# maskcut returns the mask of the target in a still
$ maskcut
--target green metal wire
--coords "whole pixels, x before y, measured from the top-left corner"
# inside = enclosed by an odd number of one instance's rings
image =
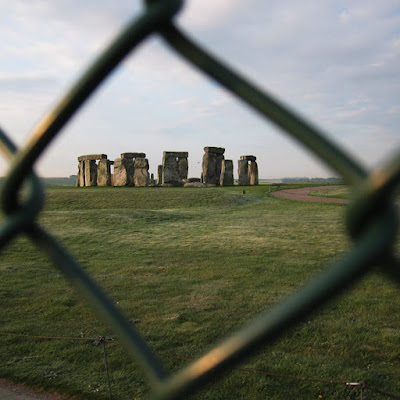
[[[84,296],[101,317],[110,324],[121,339],[130,353],[139,361],[150,382],[152,399],[177,399],[223,371],[233,367],[264,345],[270,345],[290,329],[295,329],[298,324],[359,280],[375,266],[380,265],[391,279],[400,284],[400,264],[393,253],[393,245],[398,228],[398,217],[392,199],[395,188],[400,180],[400,153],[382,167],[369,174],[349,155],[330,140],[327,135],[269,94],[261,90],[206,51],[202,49],[173,25],[173,19],[182,7],[184,0],[146,0],[146,6],[139,18],[134,18],[36,127],[25,145],[19,151],[6,134],[0,129],[0,149],[10,161],[10,169],[0,193],[5,220],[0,227],[0,250],[19,234],[24,233],[51,258],[55,265]],[[160,34],[170,46],[194,66],[226,88],[246,104],[277,125],[334,169],[351,185],[355,194],[352,203],[348,208],[347,221],[348,229],[354,240],[354,246],[343,258],[332,265],[305,287],[274,308],[267,311],[215,346],[212,350],[172,376],[168,376],[161,363],[146,342],[98,285],[65,248],[37,223],[36,219],[43,206],[44,192],[36,175],[31,171],[43,151],[101,83],[128,53],[152,34]],[[19,197],[23,185],[27,186],[27,200],[20,201]]]

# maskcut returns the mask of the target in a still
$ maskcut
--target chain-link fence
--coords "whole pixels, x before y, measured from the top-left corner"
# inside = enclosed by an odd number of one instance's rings
[[[0,244],[2,248],[21,233],[25,234],[52,259],[55,265],[70,281],[99,313],[101,317],[111,325],[133,357],[140,363],[150,382],[152,399],[168,399],[177,398],[213,377],[228,366],[232,367],[264,345],[271,343],[325,304],[329,300],[360,279],[378,264],[390,279],[400,283],[399,263],[394,254],[393,245],[397,230],[397,215],[392,199],[395,186],[400,177],[400,154],[380,168],[369,174],[342,150],[331,143],[327,136],[266,93],[262,91],[196,44],[174,25],[173,19],[182,6],[183,0],[147,0],[145,9],[141,15],[133,20],[36,127],[25,145],[19,150],[4,132],[0,131],[1,150],[11,162],[10,170],[2,187],[1,200],[6,217],[0,232]],[[353,202],[348,206],[347,225],[354,243],[352,248],[343,259],[328,268],[309,285],[272,309],[262,314],[216,346],[206,354],[172,376],[165,370],[158,358],[146,342],[97,284],[81,267],[71,254],[58,243],[37,221],[44,199],[44,192],[38,178],[33,172],[33,167],[43,151],[98,86],[128,53],[152,34],[159,34],[172,49],[217,82],[295,138],[341,175],[354,190]],[[21,190],[26,183],[27,193],[21,201]]]

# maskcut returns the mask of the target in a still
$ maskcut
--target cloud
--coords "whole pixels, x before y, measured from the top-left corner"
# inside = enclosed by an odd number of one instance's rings
[[[400,13],[394,1],[359,0],[336,3],[313,0],[302,3],[292,0],[267,3],[263,0],[193,0],[187,2],[183,11],[178,17],[178,24],[206,48],[232,67],[331,134],[333,139],[343,145],[360,152],[360,158],[372,164],[400,144],[398,132],[399,116],[398,94],[400,89],[398,74],[400,67]],[[243,104],[234,96],[181,59],[155,34],[127,58],[74,118],[40,161],[40,172],[63,171],[65,176],[75,172],[77,153],[107,152],[112,159],[124,151],[136,150],[148,153],[151,167],[159,162],[164,149],[172,147],[190,151],[192,168],[197,168],[205,145],[222,145],[233,160],[245,153],[257,153],[261,176],[280,177],[284,175],[313,175],[329,173],[315,159],[292,143],[280,130]],[[3,39],[0,45],[0,123],[21,144],[29,130],[129,19],[141,13],[142,2],[104,0],[79,2],[73,0],[0,2],[0,12],[3,17],[0,33]]]

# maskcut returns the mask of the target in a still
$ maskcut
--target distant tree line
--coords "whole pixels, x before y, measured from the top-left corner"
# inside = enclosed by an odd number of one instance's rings
[[[71,175],[68,177],[52,177],[46,178],[40,177],[41,183],[45,186],[75,186],[76,184],[76,175]],[[5,177],[0,177],[0,186],[1,186],[5,179]]]
[[[334,177],[322,178],[314,177],[316,178],[300,177],[284,177],[286,178],[282,178],[282,182],[285,183],[337,183],[343,183],[343,179],[342,178]]]

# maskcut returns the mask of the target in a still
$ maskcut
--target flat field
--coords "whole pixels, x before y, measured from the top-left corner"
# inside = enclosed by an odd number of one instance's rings
[[[247,321],[286,298],[345,253],[351,245],[344,227],[346,205],[337,204],[302,203],[270,197],[268,185],[251,187],[210,188],[47,188],[47,202],[39,220],[71,252],[110,295],[151,345],[170,371],[177,371]],[[324,309],[270,346],[263,348],[239,367],[216,379],[190,398],[199,399],[360,399],[360,387],[331,382],[365,382],[369,387],[400,395],[400,289],[377,270]],[[23,237],[19,237],[1,254],[0,275],[1,326],[0,377],[68,395],[72,399],[109,399],[102,346],[93,341],[43,339],[32,336],[78,338],[112,337],[115,341],[107,344],[107,356],[114,400],[146,398],[148,384],[136,362],[128,357],[113,329],[100,321],[79,294],[53,266],[44,254]],[[364,395],[367,400],[390,398],[366,389]],[[293,377],[318,379],[323,381],[301,380]]]

